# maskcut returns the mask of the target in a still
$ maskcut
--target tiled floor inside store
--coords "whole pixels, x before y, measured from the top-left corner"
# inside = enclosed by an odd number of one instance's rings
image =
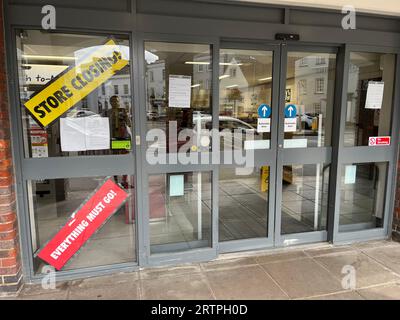
[[[58,283],[56,289],[45,290],[39,285],[25,285],[18,298],[23,299],[192,299],[360,299],[400,299],[400,244],[392,241],[373,241],[356,244],[339,246],[323,244],[248,253],[223,255],[217,260],[208,262],[183,265],[174,267],[150,268],[131,273],[125,273]],[[342,286],[343,279],[346,275],[342,270],[348,270],[354,267],[355,275],[355,288],[351,289]]]

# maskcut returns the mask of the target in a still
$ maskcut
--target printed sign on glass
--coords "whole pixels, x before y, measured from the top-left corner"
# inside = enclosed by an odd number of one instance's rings
[[[168,102],[169,107],[182,108],[190,108],[191,98],[191,76],[177,75],[170,75],[169,78],[169,104]]]
[[[128,194],[109,178],[71,217],[67,223],[39,252],[38,257],[50,264],[58,270],[61,270],[63,267],[105,222],[120,208],[127,198]]]
[[[369,137],[369,146],[390,146],[391,141],[391,137],[389,136],[384,136],[382,137]]]
[[[45,128],[55,121],[80,101],[87,96],[123,68],[128,65],[129,61],[123,56],[120,46],[113,40],[109,40],[104,45],[100,46],[85,57],[82,63],[78,65],[69,67],[45,85],[45,87],[31,96],[24,106],[39,125],[43,128]]]
[[[270,126],[271,120],[270,118],[258,118],[257,128],[257,132],[260,133],[265,133],[270,132],[271,124]]]
[[[258,117],[261,118],[270,118],[271,114],[271,107],[269,105],[265,104],[261,104],[258,108]]]
[[[290,104],[285,107],[285,118],[295,118],[297,114],[297,109],[295,105],[291,104]]]
[[[384,92],[384,82],[369,81],[368,85],[367,94],[365,106],[366,109],[381,109],[382,107]]]

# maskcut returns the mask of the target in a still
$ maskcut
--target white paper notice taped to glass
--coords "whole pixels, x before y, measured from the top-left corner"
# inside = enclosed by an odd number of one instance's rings
[[[366,109],[381,109],[382,107],[384,91],[384,82],[380,82],[370,81],[368,84],[367,94],[365,106]]]
[[[353,165],[347,165],[345,168],[345,184],[355,184],[356,182],[356,176],[357,166]]]
[[[284,128],[284,132],[296,132],[297,130],[297,118],[285,118]]]
[[[267,149],[271,148],[270,147],[270,140],[246,140],[248,141],[244,141],[244,149],[247,150]]]
[[[257,132],[259,133],[263,133],[270,132],[270,127],[271,119],[269,118],[258,118],[257,128]]]
[[[106,117],[85,117],[81,118],[60,118],[60,127],[61,149],[64,152],[71,152],[93,150],[104,150],[110,148],[110,138],[109,119]]]
[[[177,75],[169,75],[169,107],[180,108],[190,108],[191,96],[191,76]]]
[[[172,196],[183,196],[184,194],[184,175],[172,175],[170,176],[169,187],[169,195]]]
[[[288,149],[291,148],[307,148],[307,143],[308,143],[307,139],[285,139],[284,142],[284,148]]]

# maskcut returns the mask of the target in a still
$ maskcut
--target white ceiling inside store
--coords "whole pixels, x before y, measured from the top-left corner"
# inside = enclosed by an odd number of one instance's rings
[[[390,15],[400,16],[400,0],[386,0],[382,1],[372,0],[232,0],[232,1],[265,3],[269,4],[286,5],[301,6],[322,8],[333,9],[341,10],[343,6],[348,5],[353,5],[357,11],[377,14]]]

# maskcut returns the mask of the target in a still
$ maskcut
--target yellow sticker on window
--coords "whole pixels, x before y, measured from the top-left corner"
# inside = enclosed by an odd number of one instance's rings
[[[112,149],[121,149],[130,150],[131,148],[131,141],[129,140],[113,140],[112,139],[111,144]]]
[[[123,57],[120,46],[116,44],[114,40],[110,40],[84,58],[81,64],[74,67],[72,66],[64,71],[51,81],[40,91],[34,94],[24,105],[28,110],[32,117],[44,128],[55,121],[76,104],[105,82],[123,68],[130,62]]]

